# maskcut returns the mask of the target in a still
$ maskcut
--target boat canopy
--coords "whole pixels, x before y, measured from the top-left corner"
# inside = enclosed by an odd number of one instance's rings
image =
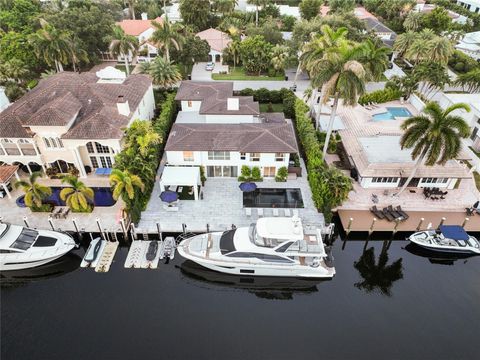
[[[458,225],[443,225],[439,227],[440,232],[442,233],[444,237],[455,240],[461,240],[465,241],[469,240],[469,235],[465,232],[464,228]]]

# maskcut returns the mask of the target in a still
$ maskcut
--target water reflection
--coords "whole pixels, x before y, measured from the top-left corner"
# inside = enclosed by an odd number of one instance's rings
[[[20,270],[0,272],[0,283],[2,288],[19,287],[35,281],[44,280],[60,276],[73,271],[79,268],[82,259],[77,255],[73,253],[69,253],[52,262],[35,268]]]
[[[354,264],[354,267],[359,273],[363,280],[354,284],[354,286],[368,293],[378,290],[383,295],[391,297],[392,293],[391,291],[394,282],[403,278],[403,271],[402,258],[399,259],[388,265],[389,260],[388,251],[391,241],[384,241],[377,263],[374,246],[367,249],[365,245],[362,255]]]
[[[224,288],[231,288],[244,290],[262,299],[291,300],[297,295],[311,294],[318,291],[317,286],[323,282],[322,280],[273,277],[254,277],[224,274],[207,269],[191,261],[185,261],[180,266],[181,271],[187,278],[203,285],[207,284],[209,287],[214,286]]]
[[[454,265],[455,262],[460,261],[457,263],[466,263],[468,258],[476,256],[472,254],[452,254],[435,252],[421,247],[413,243],[409,243],[409,244],[405,246],[405,250],[414,255],[426,258],[433,264],[444,265]]]

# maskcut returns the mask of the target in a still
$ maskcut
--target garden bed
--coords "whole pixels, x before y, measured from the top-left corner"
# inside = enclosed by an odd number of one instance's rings
[[[212,79],[215,80],[258,80],[279,81],[283,81],[286,77],[283,75],[271,77],[267,75],[259,75],[261,76],[253,75],[247,75],[242,67],[236,67],[235,70],[232,67],[231,70],[228,74],[212,74]]]

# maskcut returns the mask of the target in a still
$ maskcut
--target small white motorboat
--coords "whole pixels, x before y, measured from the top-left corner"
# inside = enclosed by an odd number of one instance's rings
[[[433,230],[429,230],[417,232],[408,237],[408,240],[417,245],[430,250],[447,253],[466,254],[480,254],[480,242],[474,237],[467,234],[463,227],[456,225],[443,225],[439,227],[438,231]]]
[[[161,246],[160,253],[160,259],[168,258],[169,260],[173,260],[174,258],[176,247],[176,243],[174,238],[172,237],[166,237],[164,241],[163,242],[163,246]]]
[[[50,262],[66,254],[76,246],[74,239],[68,233],[46,230],[37,230],[26,228],[21,226],[4,223],[0,223],[0,269],[1,271],[26,269],[36,267]]]

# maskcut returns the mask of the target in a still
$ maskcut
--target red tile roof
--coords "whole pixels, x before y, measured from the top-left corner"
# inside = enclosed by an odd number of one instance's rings
[[[127,35],[138,36],[145,31],[150,28],[153,27],[151,24],[152,21],[155,21],[159,23],[163,22],[163,20],[160,16],[155,19],[151,20],[124,20],[120,22],[117,22],[117,26],[118,24],[124,31]]]
[[[200,32],[195,35],[201,39],[207,41],[211,49],[221,52],[225,49],[232,40],[230,38],[227,34],[218,30],[211,28]]]
[[[0,183],[7,183],[12,177],[15,174],[19,167],[18,165],[4,165],[0,166]]]

